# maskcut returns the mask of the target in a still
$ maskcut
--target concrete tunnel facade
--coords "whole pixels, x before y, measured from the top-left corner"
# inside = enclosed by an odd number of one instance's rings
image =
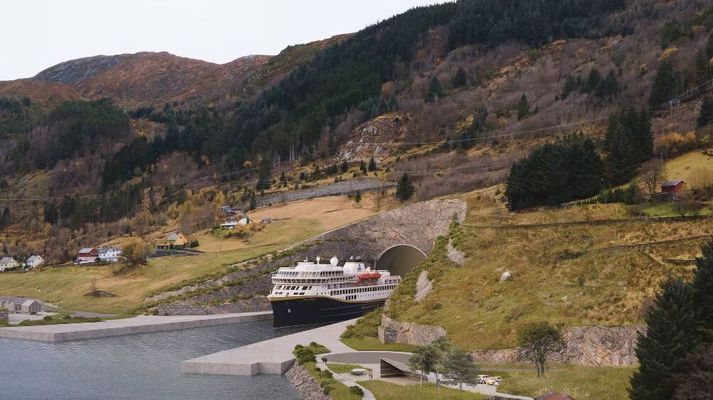
[[[390,247],[383,251],[378,257],[375,265],[377,269],[387,270],[396,275],[404,276],[418,266],[421,262],[427,258],[426,253],[415,246],[408,244],[399,244]]]

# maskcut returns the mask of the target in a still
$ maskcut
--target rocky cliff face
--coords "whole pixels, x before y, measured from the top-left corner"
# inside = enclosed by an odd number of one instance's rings
[[[332,400],[332,397],[324,394],[322,389],[317,381],[315,381],[305,368],[299,364],[295,363],[287,372],[285,375],[304,400]]]
[[[590,366],[629,366],[639,364],[635,352],[638,332],[643,331],[644,327],[636,326],[628,326],[610,327],[594,326],[566,328],[562,333],[566,344],[565,350],[550,357],[549,361],[554,362]],[[441,337],[446,336],[447,332],[440,326],[419,325],[414,323],[398,321],[383,315],[381,324],[378,330],[380,341],[384,343],[403,343],[417,345],[426,345]],[[509,348],[511,349],[477,350],[471,352],[471,357],[475,362],[497,364],[519,362],[529,362],[520,348]]]
[[[384,343],[404,343],[418,345],[426,345],[446,335],[446,331],[442,327],[436,326],[422,325],[413,323],[397,321],[390,318],[382,314],[382,322],[378,329],[379,340]]]
[[[638,331],[643,331],[643,327],[609,327],[596,326],[592,327],[577,327],[565,329],[563,335],[567,348],[560,353],[554,354],[548,359],[552,362],[556,362],[590,366],[629,366],[639,364],[635,352]],[[495,363],[522,362],[527,361],[522,351],[517,348],[497,350],[479,350],[471,352],[471,356],[476,362]]]

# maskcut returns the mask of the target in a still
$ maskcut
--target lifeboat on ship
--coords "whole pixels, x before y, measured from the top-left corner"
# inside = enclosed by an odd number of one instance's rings
[[[382,276],[379,272],[373,271],[367,271],[362,273],[361,273],[357,276],[360,281],[373,280],[378,279]]]

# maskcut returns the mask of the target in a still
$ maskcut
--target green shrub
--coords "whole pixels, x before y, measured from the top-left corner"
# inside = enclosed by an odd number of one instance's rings
[[[349,389],[351,393],[357,395],[361,397],[363,397],[364,393],[362,389],[360,387],[356,386],[351,386]]]

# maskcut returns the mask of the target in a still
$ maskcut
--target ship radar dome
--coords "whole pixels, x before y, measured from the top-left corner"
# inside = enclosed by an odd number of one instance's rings
[[[330,264],[333,266],[337,266],[339,261],[337,257],[335,256],[330,259]]]

